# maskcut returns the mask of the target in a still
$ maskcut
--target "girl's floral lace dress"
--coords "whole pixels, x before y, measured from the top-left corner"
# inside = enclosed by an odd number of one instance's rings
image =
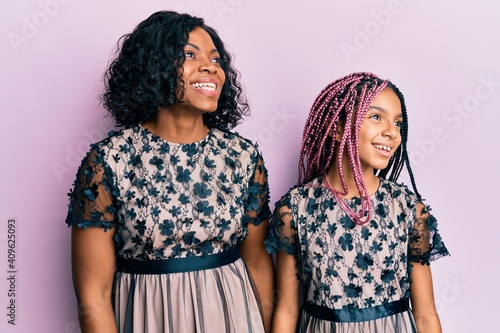
[[[322,186],[323,178],[319,176],[308,184],[291,189],[276,205],[268,238],[265,242],[271,252],[283,251],[296,257],[303,298],[303,304],[298,332],[399,332],[416,332],[413,316],[408,306],[410,293],[410,271],[412,265],[428,265],[431,261],[449,254],[438,233],[436,219],[429,213],[429,208],[418,201],[416,196],[405,186],[381,179],[378,191],[371,196],[374,212],[372,220],[364,225],[357,225],[346,215],[329,190]],[[357,198],[347,200],[348,204],[356,210],[361,210],[361,201]]]

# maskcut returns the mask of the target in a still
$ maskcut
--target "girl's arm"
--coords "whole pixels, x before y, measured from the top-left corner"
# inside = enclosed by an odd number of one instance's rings
[[[411,297],[412,309],[416,323],[419,332],[438,333],[442,332],[440,321],[435,305],[432,278],[431,269],[428,259],[431,249],[431,244],[433,239],[430,224],[431,217],[428,209],[422,202],[418,202],[416,210],[416,220],[413,225],[413,233],[410,239],[410,255],[415,262],[409,262],[412,266],[411,275]]]
[[[442,331],[440,321],[435,305],[432,279],[430,266],[417,263],[413,263],[413,266],[411,276],[412,283],[411,288],[411,299],[412,309],[416,323],[418,332],[435,333],[441,333]]]
[[[78,313],[81,329],[83,333],[110,333],[117,332],[117,328],[114,313],[112,306],[112,289],[115,266],[115,250],[113,238],[115,232],[114,228],[105,232],[100,228],[90,227],[86,229],[74,226],[72,228],[72,262],[73,282],[77,296],[78,304]]]
[[[277,291],[277,302],[273,320],[273,332],[280,333],[284,333],[288,332],[292,333],[296,332],[296,327],[298,322],[299,310],[299,281],[297,275],[296,260],[293,255],[288,254],[282,251],[279,251],[276,257]]]
[[[257,226],[250,224],[248,226],[248,234],[244,241],[240,244],[239,249],[244,260],[256,285],[259,295],[263,312],[265,328],[266,332],[271,332],[271,328],[274,306],[275,271],[272,256],[266,252],[264,241],[266,237],[269,225],[267,219]]]
[[[271,227],[266,244],[272,252],[276,253],[276,273],[277,277],[276,306],[273,319],[273,332],[282,333],[295,333],[299,318],[299,298],[300,282],[298,276],[298,249],[297,227],[293,218],[294,214],[291,207],[293,207],[289,193],[287,193],[277,203],[271,219]]]

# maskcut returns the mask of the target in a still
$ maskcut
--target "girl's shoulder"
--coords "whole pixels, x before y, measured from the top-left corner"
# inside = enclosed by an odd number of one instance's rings
[[[297,203],[303,200],[315,199],[319,199],[324,193],[323,192],[328,190],[322,186],[322,182],[321,177],[317,177],[306,183],[292,185],[282,196],[278,202],[285,202],[289,203],[292,201]]]
[[[380,186],[377,195],[381,198],[387,196],[393,200],[399,202],[405,206],[410,207],[414,207],[419,201],[423,201],[405,184],[392,181],[384,179],[380,179]]]
[[[392,181],[385,179],[380,178],[380,189],[384,189],[392,193],[395,192],[401,192],[408,195],[416,195],[411,191],[408,186],[403,183],[399,183],[394,181]]]

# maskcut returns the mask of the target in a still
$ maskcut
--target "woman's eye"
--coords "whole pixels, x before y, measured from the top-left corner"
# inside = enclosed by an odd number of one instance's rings
[[[218,57],[214,58],[210,61],[213,63],[221,64],[219,63],[221,63],[221,59]]]
[[[185,57],[188,58],[194,58],[195,56],[193,52],[191,51],[185,51]]]

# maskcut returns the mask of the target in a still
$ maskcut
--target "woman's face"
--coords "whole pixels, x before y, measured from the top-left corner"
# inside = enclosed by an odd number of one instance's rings
[[[181,102],[172,106],[196,111],[207,112],[214,112],[217,108],[219,99],[225,79],[225,74],[220,65],[220,56],[209,34],[202,28],[197,27],[190,32],[188,41],[184,48],[185,60],[182,66],[183,70],[181,77],[184,83],[184,92]]]

